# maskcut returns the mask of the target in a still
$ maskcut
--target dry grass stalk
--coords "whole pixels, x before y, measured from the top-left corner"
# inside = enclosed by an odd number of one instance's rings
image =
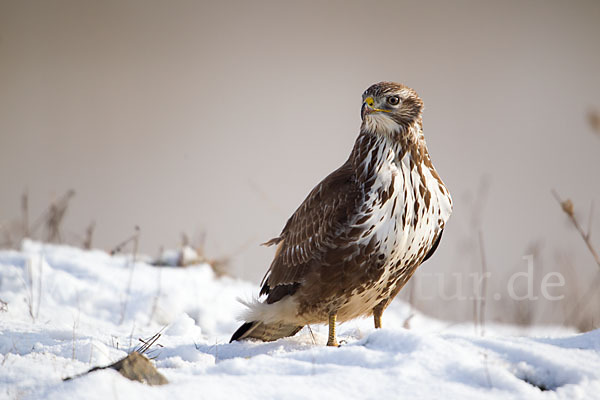
[[[584,318],[586,308],[591,302],[593,296],[597,294],[600,283],[600,274],[595,277],[593,281],[582,297],[578,300],[573,308],[570,312],[567,312],[566,318],[564,323],[567,325],[571,325],[576,326],[579,331],[586,332],[595,329],[593,314],[589,320]]]
[[[10,231],[4,224],[0,224],[0,230],[2,233],[4,237],[4,241],[0,244],[0,248],[14,248],[14,244]]]
[[[110,255],[114,255],[123,251],[124,247],[133,242],[134,244],[134,249],[137,249],[137,242],[139,238],[140,233],[140,229],[139,226],[135,226],[134,229],[135,233],[115,246],[109,251]]]
[[[569,199],[562,201],[560,197],[556,191],[552,189],[552,193],[562,208],[563,212],[565,212],[584,241],[589,250],[593,257],[599,269],[600,267],[600,257],[591,242],[590,238],[591,234],[591,229],[586,233],[577,219],[574,214],[574,207],[572,201]]]
[[[200,264],[205,263],[211,266],[217,277],[230,276],[229,272],[230,268],[230,256],[227,256],[219,258],[211,258],[207,257],[204,244],[206,239],[206,234],[202,233],[200,240],[198,245],[192,247],[198,255],[197,259],[190,262],[183,262],[183,249],[185,246],[189,246],[190,241],[187,235],[183,232],[182,237],[182,245],[180,266],[186,266],[194,264]]]
[[[588,121],[592,129],[596,134],[600,135],[600,111],[596,110],[594,111],[590,111],[588,114]]]
[[[23,237],[29,237],[30,234],[29,229],[29,199],[28,192],[24,191],[21,197],[21,201],[22,233]]]
[[[26,263],[26,270],[27,274],[26,279],[22,281],[27,291],[27,295],[25,301],[28,307],[28,311],[31,318],[35,322],[39,314],[41,304],[42,284],[42,259],[40,256],[39,263],[39,272],[37,278],[37,290],[34,297],[34,285],[33,268],[31,259],[28,259]]]
[[[128,242],[133,242],[133,251],[132,258],[129,264],[130,271],[126,290],[124,300],[123,299],[121,314],[119,324],[122,324],[124,320],[126,315],[126,311],[129,299],[131,292],[131,288],[132,284],[135,265],[137,258],[138,247],[139,243],[140,229],[138,226],[135,226],[135,231],[134,235],[122,243],[117,247],[120,252]],[[115,253],[112,251],[111,255]]]
[[[147,339],[137,338],[142,344],[133,351],[142,354],[146,354],[146,352],[149,357],[153,353],[157,351],[157,349],[150,349],[156,344],[156,347],[160,348],[164,347],[160,344],[155,342],[159,341],[158,340],[162,335],[162,330]],[[154,356],[148,358],[153,359],[157,357]]]
[[[308,329],[311,336],[312,341],[313,345],[317,345],[317,343],[316,338],[312,329],[311,325],[306,325]]]
[[[407,302],[410,308],[408,316],[404,319],[403,324],[404,329],[411,329],[411,322],[412,318],[416,315],[414,311],[416,308],[415,303],[416,301],[414,293],[415,293],[416,282],[418,278],[413,275],[413,276],[406,286],[408,286],[407,291],[408,291],[407,296],[408,294]]]
[[[81,312],[79,305],[79,300],[78,303],[78,310],[77,317],[78,318],[74,319],[72,330],[72,359],[75,360],[76,352],[76,331],[79,325],[80,314]]]
[[[223,257],[221,258],[207,259],[206,261],[211,267],[215,273],[216,277],[230,276],[230,257]]]
[[[33,223],[30,222],[30,203],[28,191],[25,191],[21,194],[20,205],[21,213],[20,218],[7,224],[0,224],[0,231],[4,237],[3,242],[0,242],[0,248],[17,248],[24,238],[28,238],[40,240],[51,243],[61,243],[63,240],[61,228],[68,208],[70,200],[74,197],[76,191],[68,190],[58,200],[54,201],[35,219]],[[38,236],[37,232],[42,229],[42,234]]]
[[[87,250],[92,249],[93,235],[95,227],[95,221],[92,221],[87,227],[85,232],[85,236],[82,245],[82,247]]]
[[[411,320],[415,317],[416,313],[412,312],[408,315],[408,317],[404,319],[403,324],[403,328],[406,329],[411,329],[411,324],[410,326]]]
[[[158,308],[158,303],[161,296],[162,269],[158,269],[157,282],[157,291],[155,296],[154,297],[152,306],[148,321],[148,325],[150,325]]]
[[[588,225],[588,230],[586,233],[574,214],[574,206],[571,200],[569,199],[563,201],[555,190],[551,190],[553,195],[580,235],[594,259],[599,269],[600,267],[600,258],[591,241],[591,221],[593,213],[593,202],[590,211],[590,219]],[[583,296],[579,300],[571,311],[567,315],[565,322],[568,325],[575,325],[579,327],[583,330],[593,329],[593,323],[591,324],[587,321],[582,321],[582,316],[586,306],[590,303],[591,298],[597,293],[597,289],[600,284],[600,274],[597,274],[594,280]]]
[[[189,244],[191,243],[188,235],[182,232],[180,249],[178,251],[178,257],[174,265],[168,260],[164,260],[160,257],[163,253],[162,249],[159,256],[152,264],[155,266],[171,266],[186,267],[201,264],[209,264],[217,277],[230,276],[230,267],[232,255],[216,258],[209,258],[206,254],[204,246],[204,242],[206,235],[202,234],[199,244],[195,245],[196,246]],[[247,245],[244,245],[233,254],[239,253]],[[194,251],[191,254],[186,251],[190,249]]]
[[[477,298],[478,308],[477,318],[478,324],[480,328],[480,335],[483,336],[485,335],[485,311],[486,307],[487,287],[487,279],[488,273],[487,262],[483,238],[483,234],[481,230],[479,232],[479,242],[481,257],[481,279],[479,287]]]
[[[61,235],[60,228],[69,205],[69,202],[75,194],[74,190],[70,190],[57,201],[52,203],[49,208],[47,213],[47,217],[45,220],[45,225],[47,234],[45,241],[51,243],[61,243],[62,239]]]

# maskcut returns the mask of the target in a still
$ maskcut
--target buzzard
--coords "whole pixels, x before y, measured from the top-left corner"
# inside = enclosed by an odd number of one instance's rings
[[[361,123],[360,132],[348,160],[317,185],[289,219],[279,236],[264,244],[277,246],[275,256],[261,284],[263,300],[246,303],[248,309],[243,317],[246,322],[233,334],[231,341],[253,338],[269,341],[296,334],[306,324],[329,323],[328,346],[338,346],[335,331],[336,321],[342,322],[362,316],[374,315],[375,328],[380,328],[382,313],[422,263],[432,256],[439,243],[446,223],[452,212],[452,201],[449,192],[432,164],[423,135],[422,124],[423,102],[414,90],[398,83],[382,82],[371,86],[362,95]]]

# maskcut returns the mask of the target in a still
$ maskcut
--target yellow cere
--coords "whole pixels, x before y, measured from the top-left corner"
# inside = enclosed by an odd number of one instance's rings
[[[374,101],[373,97],[368,97],[363,101],[370,107],[372,107],[374,103]],[[388,110],[374,108],[373,111],[384,112],[392,112]]]

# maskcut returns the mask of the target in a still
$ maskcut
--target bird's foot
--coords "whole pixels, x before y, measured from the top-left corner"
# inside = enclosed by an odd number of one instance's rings
[[[339,347],[339,345],[336,339],[335,329],[336,323],[336,313],[330,313],[329,316],[329,332],[327,346]]]

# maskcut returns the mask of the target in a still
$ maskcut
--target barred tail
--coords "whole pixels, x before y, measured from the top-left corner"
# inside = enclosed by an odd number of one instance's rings
[[[265,341],[273,341],[285,337],[292,336],[302,329],[303,326],[299,326],[295,324],[283,323],[267,323],[259,321],[245,322],[232,336],[230,343],[234,341],[250,338],[259,339]]]

